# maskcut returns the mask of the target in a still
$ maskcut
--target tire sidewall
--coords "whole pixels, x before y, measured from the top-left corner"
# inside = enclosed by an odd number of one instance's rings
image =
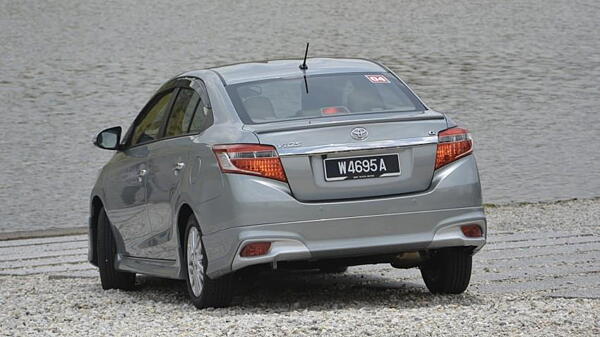
[[[428,289],[435,294],[458,294],[464,292],[469,285],[472,268],[472,255],[467,252],[464,248],[460,247],[441,249],[431,260],[421,267],[421,272],[424,281]]]

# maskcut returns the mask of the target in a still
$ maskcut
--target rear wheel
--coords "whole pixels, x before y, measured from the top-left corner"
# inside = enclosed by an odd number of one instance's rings
[[[188,220],[185,233],[185,240],[183,248],[183,260],[185,268],[186,280],[188,292],[193,304],[198,308],[215,307],[225,307],[231,302],[232,296],[232,275],[229,274],[216,279],[211,279],[206,275],[207,265],[207,259],[205,250],[203,245],[199,226],[193,214]]]
[[[135,286],[135,273],[123,272],[116,270],[115,266],[116,256],[116,245],[111,226],[111,225],[103,207],[100,211],[98,219],[97,238],[96,244],[98,260],[98,264],[102,288],[106,290],[109,289],[133,290]]]
[[[436,251],[429,261],[420,267],[422,276],[425,283],[430,292],[436,294],[459,294],[465,291],[469,284],[470,280],[472,265],[472,257],[469,251],[461,247],[447,248]]]

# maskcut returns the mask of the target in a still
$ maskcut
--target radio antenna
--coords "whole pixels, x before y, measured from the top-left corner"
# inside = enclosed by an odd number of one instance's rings
[[[302,70],[307,70],[308,68],[306,63],[309,46],[309,44],[307,41],[306,48],[303,63],[298,67]]]

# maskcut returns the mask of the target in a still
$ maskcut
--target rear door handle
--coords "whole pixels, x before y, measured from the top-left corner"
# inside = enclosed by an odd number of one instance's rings
[[[142,169],[138,171],[137,179],[140,184],[143,180],[143,177],[149,172],[145,169]]]
[[[185,167],[185,163],[183,162],[177,162],[173,168],[173,172],[175,176],[177,176],[181,170]]]

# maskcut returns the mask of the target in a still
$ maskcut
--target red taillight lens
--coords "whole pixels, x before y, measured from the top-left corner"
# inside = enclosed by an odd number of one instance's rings
[[[436,157],[435,170],[458,159],[471,153],[472,151],[472,140],[468,130],[461,128],[456,127],[442,131],[438,135],[438,143]]]
[[[222,172],[227,173],[235,173],[255,175],[275,179],[281,181],[288,182],[280,159],[275,148],[269,145],[247,144],[232,144],[230,145],[215,145],[213,149]]]
[[[250,257],[261,256],[267,254],[271,246],[271,242],[253,242],[255,243],[250,243],[243,247],[243,248],[240,253],[241,258],[242,257]]]

